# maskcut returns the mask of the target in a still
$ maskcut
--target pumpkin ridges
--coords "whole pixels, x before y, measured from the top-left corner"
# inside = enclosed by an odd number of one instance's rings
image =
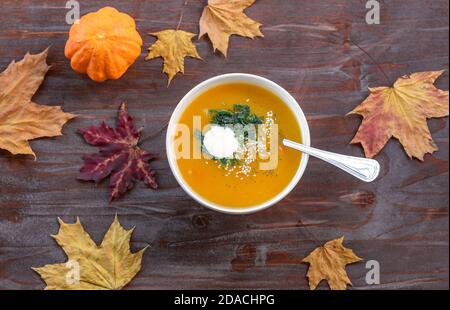
[[[112,48],[110,49],[106,49],[104,50],[110,62],[112,62],[115,64],[112,66],[110,66],[106,69],[108,70],[107,75],[112,77],[116,79],[120,78],[121,74],[122,75],[120,71],[114,70],[119,66],[117,65],[125,66],[123,65],[128,65],[126,61],[122,58],[117,57],[113,57]],[[121,60],[122,64],[118,64]]]
[[[113,45],[113,48],[115,52],[119,54],[122,58],[126,60],[128,64],[132,64],[134,61],[134,59],[138,57],[141,53],[141,47],[135,44],[137,43],[130,41],[129,41],[119,46]]]
[[[92,55],[92,48],[91,44],[88,43],[90,42],[84,42],[82,43],[74,43],[70,45],[66,45],[65,54],[67,58],[71,59],[71,63],[72,67],[75,71],[80,72],[80,71],[80,69],[76,70],[76,67],[84,67],[83,71],[81,71],[81,73],[87,73],[85,72],[91,53]],[[84,58],[88,58],[87,63],[83,65],[78,63],[79,61],[81,62]]]
[[[86,73],[92,79],[100,82],[110,79],[117,79],[121,77],[136,60],[141,55],[142,49],[143,41],[136,29],[136,23],[132,17],[111,7],[106,7],[96,12],[90,13],[82,17],[79,24],[72,25],[69,34],[69,39],[66,44],[65,51],[66,57],[70,59],[72,68],[77,72]]]
[[[87,73],[90,78],[96,81],[102,82],[106,80],[107,78],[106,74],[105,73],[105,68],[104,49],[96,47],[95,45],[88,67],[87,68]]]
[[[77,51],[78,50],[74,47],[75,45],[80,46],[81,43],[75,42],[68,42],[65,47],[64,53],[66,58],[71,59]],[[83,43],[84,45],[84,42]]]
[[[91,49],[87,46],[86,46],[81,49],[76,51],[72,57],[71,62],[72,69],[78,73],[86,73],[87,68],[89,64],[92,53],[92,49]]]
[[[116,46],[110,39],[108,42],[109,48],[104,48],[103,51],[105,53],[105,57],[108,57],[109,61],[114,62],[114,66],[108,66],[106,71],[108,76],[112,76],[112,79],[117,79],[121,77],[124,73],[114,69],[118,67],[130,66],[134,63],[135,59],[140,55],[141,48],[133,42],[129,41],[126,45],[124,41],[120,46]],[[122,57],[116,57],[120,55]],[[136,50],[139,49],[139,52]]]
[[[100,52],[99,50],[92,47],[92,43],[88,44],[84,44],[80,49],[76,50],[72,57],[75,63],[85,60],[81,57],[88,58],[92,58],[92,55],[102,53],[109,49],[114,50],[114,55],[120,55],[121,63],[120,65],[125,66],[130,66],[134,62],[135,56],[131,57],[127,57],[131,50],[135,51],[136,50],[135,54],[139,56],[140,52],[136,51],[141,48],[133,42],[129,41],[127,45],[117,46],[108,41],[109,48],[102,48]],[[98,75],[95,75],[93,68],[89,66],[89,60],[85,61],[84,65],[73,65],[73,69],[77,72],[82,73],[89,73],[90,77],[94,77],[98,79]],[[111,73],[111,77],[116,79],[120,77],[123,73],[107,71]],[[117,65],[118,60],[113,60],[115,57],[111,57],[111,53],[107,53],[109,60],[115,62],[113,66]],[[104,72],[101,79],[103,79]],[[87,52],[88,53],[87,57],[86,56]],[[105,75],[109,75],[108,73]]]
[[[72,25],[72,26],[69,33],[69,38],[73,40],[74,41],[79,42],[93,39],[93,36],[98,29],[98,28],[95,23],[97,19],[96,18],[95,13],[89,13],[81,18],[83,23],[82,25],[80,19],[80,23]]]

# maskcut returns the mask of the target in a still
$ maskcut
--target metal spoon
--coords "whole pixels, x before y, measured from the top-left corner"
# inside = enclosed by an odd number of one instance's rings
[[[284,138],[283,143],[284,145],[325,161],[341,169],[363,181],[368,182],[372,182],[378,177],[380,170],[380,165],[376,160],[364,158],[348,156],[334,153],[317,149],[300,144]]]

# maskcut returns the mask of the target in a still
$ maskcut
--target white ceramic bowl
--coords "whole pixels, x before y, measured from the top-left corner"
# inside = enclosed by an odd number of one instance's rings
[[[167,155],[171,170],[181,187],[194,199],[203,205],[213,210],[229,214],[248,214],[263,210],[277,203],[291,192],[299,182],[306,168],[308,161],[308,155],[304,154],[295,175],[286,188],[273,198],[261,204],[244,208],[232,208],[216,204],[205,199],[190,188],[183,178],[178,167],[173,143],[176,132],[176,127],[183,112],[189,104],[202,93],[214,86],[236,82],[241,82],[256,85],[264,88],[275,94],[285,102],[293,112],[296,118],[302,133],[302,143],[308,146],[310,145],[310,133],[306,118],[302,110],[297,102],[287,91],[277,84],[265,78],[254,75],[240,73],[226,74],[214,77],[201,83],[188,92],[178,104],[171,117],[168,127],[166,139],[166,147]]]

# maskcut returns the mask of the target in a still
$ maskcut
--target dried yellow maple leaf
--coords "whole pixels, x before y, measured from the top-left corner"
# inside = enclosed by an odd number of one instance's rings
[[[166,30],[150,34],[154,36],[158,39],[149,49],[149,53],[145,60],[150,60],[159,57],[163,57],[164,63],[163,72],[168,75],[168,86],[178,72],[184,73],[184,58],[189,57],[201,59],[197,51],[196,47],[192,42],[192,38],[196,35],[189,32],[178,30]]]
[[[114,221],[105,235],[101,245],[97,246],[82,226],[79,219],[73,224],[66,224],[59,218],[60,228],[59,233],[54,238],[68,256],[68,262],[60,264],[47,265],[40,268],[33,268],[42,278],[47,283],[46,290],[106,290],[121,289],[132,280],[141,268],[142,257],[146,248],[134,253],[130,253],[130,241],[132,233],[134,229],[126,230],[121,226],[116,215]]]
[[[37,55],[26,54],[23,60],[16,63],[13,61],[4,72],[0,73],[0,149],[4,149],[14,154],[35,155],[28,142],[30,140],[42,137],[52,137],[62,135],[61,130],[63,125],[69,120],[75,117],[75,115],[63,112],[60,107],[54,107],[41,105],[31,102],[31,99],[43,81],[46,74],[50,67],[46,63],[48,49]]]
[[[309,282],[310,290],[316,289],[318,285],[322,280],[326,280],[332,290],[345,290],[347,286],[352,284],[345,270],[345,266],[359,261],[362,259],[357,257],[352,250],[344,247],[343,244],[344,237],[342,237],[328,242],[323,246],[317,248],[306,257],[302,262],[311,264],[310,265],[307,275]]]
[[[444,71],[431,71],[429,72],[421,72],[399,78],[392,87],[384,87],[370,88],[371,95],[360,105],[348,114],[360,114],[364,119],[358,131],[351,143],[361,143],[365,151],[366,156],[371,158],[378,154],[391,137],[398,139],[409,157],[423,161],[425,153],[432,153],[438,149],[433,140],[427,124],[427,118],[445,117],[449,115],[449,92],[438,89],[433,85],[436,80]]]
[[[261,24],[249,18],[243,11],[248,7],[252,5],[256,0],[209,0],[203,11],[200,21],[200,38],[207,34],[213,45],[214,51],[219,50],[226,58],[229,43],[229,39],[232,34],[252,38],[265,36],[261,33],[260,28]]]

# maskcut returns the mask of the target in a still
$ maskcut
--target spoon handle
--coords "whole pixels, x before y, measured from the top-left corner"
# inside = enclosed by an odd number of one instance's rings
[[[284,138],[283,143],[286,146],[300,151],[311,156],[321,159],[345,171],[363,181],[368,182],[372,182],[378,177],[380,170],[380,165],[376,160],[358,157],[347,156],[317,149],[285,139]]]

